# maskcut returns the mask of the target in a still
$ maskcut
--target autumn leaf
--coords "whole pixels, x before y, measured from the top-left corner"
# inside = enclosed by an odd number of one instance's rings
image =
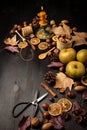
[[[5,44],[8,45],[14,46],[17,45],[18,41],[16,39],[16,35],[15,35],[11,38],[6,38],[4,41]]]
[[[57,72],[56,78],[56,82],[54,88],[57,88],[59,91],[59,92],[63,93],[61,92],[64,92],[68,87],[71,92],[72,86],[74,83],[73,79],[70,78],[66,76],[63,72],[59,72],[58,74]]]
[[[61,24],[62,26],[59,25],[58,27],[53,27],[52,30],[54,33],[54,34],[58,35],[65,34],[69,36],[71,35],[72,31],[73,30],[69,27],[71,26],[69,26],[63,22],[61,20]]]
[[[51,67],[59,67],[63,66],[63,63],[59,62],[52,61],[51,63],[46,66],[50,68]]]
[[[75,35],[83,38],[87,38],[87,33],[85,32],[73,32]]]
[[[73,47],[85,44],[86,46],[87,44],[87,40],[86,42],[87,34],[86,32],[73,32],[74,34],[74,36],[72,36],[72,42],[74,42]]]
[[[12,52],[12,53],[16,52],[19,53],[18,47],[11,46],[7,46],[3,49],[5,49]]]
[[[58,35],[65,34],[65,31],[62,26],[57,26],[59,27],[53,27],[52,30],[55,35]]]
[[[24,115],[23,117],[19,123],[18,126],[18,130],[26,130],[30,125],[30,117],[28,116],[25,117]]]
[[[72,30],[69,26],[64,23],[63,24],[63,29],[65,30],[65,34],[69,36],[70,34],[71,36]]]

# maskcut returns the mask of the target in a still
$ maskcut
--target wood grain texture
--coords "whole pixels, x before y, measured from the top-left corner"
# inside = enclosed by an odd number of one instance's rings
[[[41,61],[37,58],[40,53],[37,49],[36,49],[34,53],[34,57],[32,61],[28,62],[23,61],[20,57],[19,54],[13,54],[5,50],[1,51],[4,46],[3,41],[4,39],[7,35],[10,29],[13,27],[14,23],[18,23],[19,24],[23,22],[25,20],[29,20],[27,21],[31,22],[32,18],[36,16],[36,14],[40,11],[40,7],[42,3],[47,13],[49,19],[54,19],[58,25],[62,19],[67,19],[71,20],[71,25],[75,26],[76,25],[82,31],[86,30],[87,32],[87,13],[85,13],[85,9],[81,11],[81,9],[80,11],[81,5],[77,4],[74,0],[71,1],[67,0],[63,2],[63,0],[59,2],[58,0],[52,1],[54,0],[42,0],[44,1],[37,0],[38,2],[31,0],[25,1],[27,2],[21,1],[21,4],[18,0],[11,3],[5,4],[5,0],[2,7],[2,3],[0,6],[0,34],[0,130],[17,130],[18,128],[18,124],[22,117],[28,115],[32,116],[33,111],[33,107],[32,106],[28,109],[20,116],[16,119],[12,117],[12,110],[14,106],[15,105],[20,102],[25,101],[32,101],[34,96],[35,91],[38,89],[39,91],[39,95],[43,95],[46,91],[45,89],[41,87],[41,83],[43,80],[43,75],[50,69],[48,68],[47,67],[48,63],[48,59],[46,58],[47,59]],[[66,121],[65,127],[66,125],[66,130],[87,130],[87,126],[83,127],[79,125],[76,124],[75,121],[71,120],[67,122]],[[67,96],[65,95],[59,94],[57,90],[53,89],[57,94],[58,96],[59,97],[54,100],[58,101],[59,98]],[[49,94],[48,97],[42,101],[39,104],[41,107],[42,103],[46,102],[50,103],[48,99],[50,96]],[[81,94],[78,94],[76,98],[79,102],[81,98]],[[42,119],[42,115],[40,111],[38,111],[38,117]],[[87,110],[87,104],[83,103],[84,106]],[[78,0],[77,2],[78,2],[82,3]],[[54,70],[56,73],[57,71]],[[74,7],[72,5],[73,3]]]

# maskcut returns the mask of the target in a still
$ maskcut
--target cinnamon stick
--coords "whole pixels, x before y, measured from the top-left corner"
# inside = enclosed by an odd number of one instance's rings
[[[46,90],[54,97],[58,96],[57,95],[55,92],[44,83],[41,83],[41,86]]]

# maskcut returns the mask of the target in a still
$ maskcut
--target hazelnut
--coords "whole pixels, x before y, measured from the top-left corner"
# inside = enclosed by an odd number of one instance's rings
[[[72,91],[68,91],[67,96],[70,98],[74,98],[75,96],[74,92]]]
[[[17,26],[19,25],[15,24],[14,23],[14,27],[12,28],[17,29]]]
[[[21,31],[22,28],[21,25],[18,25],[17,27],[18,31]]]
[[[64,70],[64,66],[61,66],[59,69],[60,72],[63,72]]]
[[[49,39],[48,37],[46,40],[47,43],[50,43],[51,41],[50,37]]]
[[[50,23],[50,25],[54,25],[55,24],[55,20],[51,20]]]
[[[12,29],[10,30],[10,34],[12,34],[16,32],[14,31],[16,30]]]
[[[47,103],[43,103],[42,106],[43,109],[47,111],[49,106]]]
[[[52,45],[56,45],[56,42],[54,41],[53,40]]]
[[[54,98],[52,97],[50,97],[49,100],[50,102],[54,102]]]
[[[24,27],[27,26],[27,22],[25,21],[23,21],[23,25]]]
[[[43,114],[44,119],[45,118],[49,118],[49,116],[50,116],[48,111],[45,111]]]
[[[71,29],[76,32],[78,30],[76,29],[78,28],[74,27]]]

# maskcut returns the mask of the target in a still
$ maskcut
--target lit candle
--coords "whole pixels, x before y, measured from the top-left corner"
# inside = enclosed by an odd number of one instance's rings
[[[39,16],[40,20],[39,22],[40,26],[44,26],[47,25],[47,19],[46,21],[47,15],[45,11],[43,11],[43,6],[41,6],[41,12],[37,14]]]

